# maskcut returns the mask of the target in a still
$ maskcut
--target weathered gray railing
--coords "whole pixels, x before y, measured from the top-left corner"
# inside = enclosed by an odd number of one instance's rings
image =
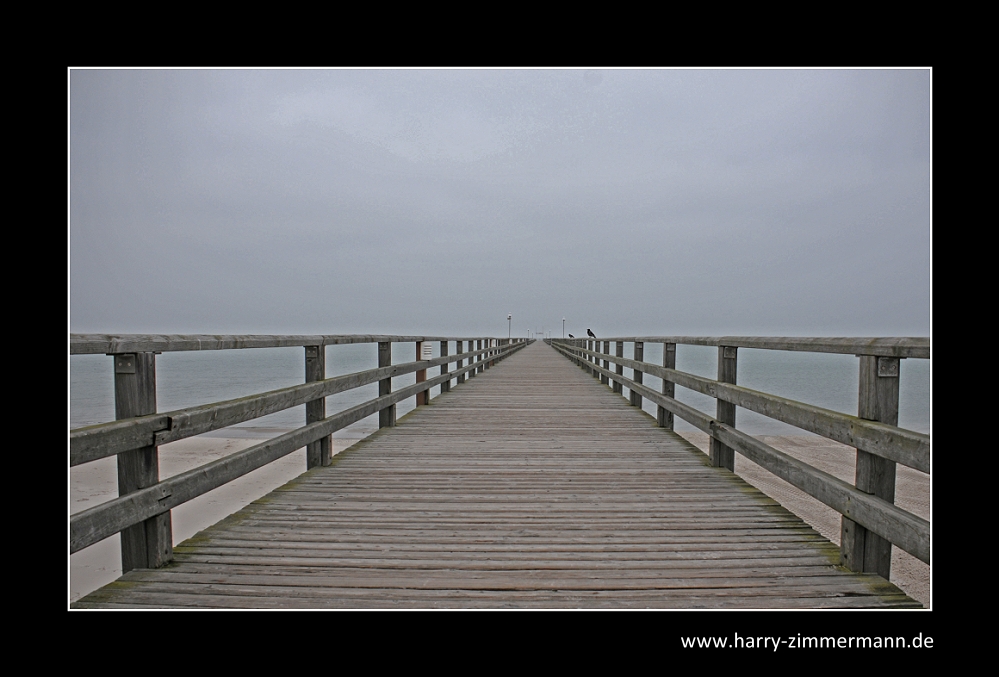
[[[929,338],[655,337],[551,340],[551,345],[619,393],[627,386],[632,405],[641,407],[643,396],[656,404],[659,425],[672,430],[674,414],[710,435],[710,457],[712,464],[734,470],[734,450],[842,514],[841,545],[842,563],[852,570],[877,573],[889,578],[892,543],[926,563],[930,560],[930,522],[894,506],[896,462],[930,473],[930,435],[898,428],[900,358],[930,358]],[[851,354],[860,357],[860,376],[858,416],[847,415],[736,385],[736,366],[739,347],[763,349]],[[734,428],[736,405],[802,429],[857,448],[855,487],[784,453]],[[675,370],[677,345],[718,346],[718,378],[714,380]],[[674,399],[675,384],[717,399],[714,418]],[[644,362],[644,343],[663,343],[663,366]],[[645,372],[664,380],[660,394],[642,384]],[[623,358],[625,342],[634,343],[633,359]],[[625,366],[633,370],[633,379],[623,377]]]
[[[70,467],[110,456],[117,456],[119,497],[70,516],[70,553],[75,552],[120,532],[123,571],[161,566],[172,559],[171,509],[301,448],[307,447],[307,468],[331,464],[331,434],[378,412],[380,428],[395,425],[397,402],[415,396],[417,406],[428,404],[430,389],[440,384],[443,393],[449,391],[452,380],[461,383],[529,343],[523,339],[507,339],[364,335],[233,336],[184,335],[85,335],[70,335],[70,354],[107,354],[113,357],[116,421],[70,430]],[[163,413],[156,413],[155,354],[168,351],[218,350],[288,346],[305,348],[305,383],[260,394]],[[300,405],[306,405],[306,426],[160,482],[158,474],[158,445],[226,427]],[[378,368],[332,378],[325,378],[325,345],[378,343]],[[380,396],[327,417],[324,397],[377,382]],[[416,362],[391,365],[391,343],[416,343]],[[415,372],[417,382],[392,393],[391,378]],[[441,357],[431,358],[430,343],[439,340]],[[440,375],[427,379],[427,369],[440,365]],[[449,355],[449,343],[455,342],[455,354]]]

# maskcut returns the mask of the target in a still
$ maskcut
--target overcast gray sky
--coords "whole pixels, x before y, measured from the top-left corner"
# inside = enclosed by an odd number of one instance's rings
[[[702,335],[929,335],[930,323],[930,70],[93,70],[70,70],[70,329],[78,333],[365,333],[506,335],[509,311],[515,336],[545,326],[560,335],[562,316],[572,333]]]

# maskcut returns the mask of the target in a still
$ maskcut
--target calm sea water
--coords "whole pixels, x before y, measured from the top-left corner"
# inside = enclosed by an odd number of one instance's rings
[[[301,347],[193,352],[168,352],[157,356],[157,400],[159,412],[251,395],[304,382],[304,351]],[[848,414],[856,415],[859,365],[856,356],[742,349],[738,353],[738,384]],[[112,358],[104,355],[82,355],[70,357],[70,428],[114,420]],[[899,426],[921,432],[930,432],[931,397],[929,360],[906,359],[901,361]],[[335,376],[374,368],[377,364],[377,348],[374,343],[326,347],[327,376]],[[678,345],[677,369],[712,378],[716,376],[717,348]],[[740,408],[737,412],[737,427],[751,434],[768,435],[803,434],[798,429]],[[246,422],[238,427],[292,429],[305,424],[304,406]],[[327,415],[378,396],[376,383],[327,398]],[[713,399],[677,386],[677,399],[713,416],[716,404]],[[337,434],[344,437],[363,436],[377,429],[377,416],[372,416]],[[393,344],[393,364],[415,360],[415,343]],[[645,361],[662,365],[662,344],[645,344]],[[415,373],[393,379],[393,390],[415,382]],[[413,397],[396,405],[399,417],[414,408]],[[644,384],[659,390],[662,381],[646,374]],[[677,419],[676,430],[694,430],[689,424]],[[632,344],[625,344],[625,357],[632,357]],[[655,406],[645,402],[645,409],[654,415]],[[434,356],[439,355],[439,343],[434,342]],[[439,387],[432,390],[432,396],[439,394]]]

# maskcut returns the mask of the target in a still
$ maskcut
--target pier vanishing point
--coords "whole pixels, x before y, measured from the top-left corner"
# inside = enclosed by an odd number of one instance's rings
[[[71,554],[107,538],[121,538],[124,576],[74,603],[73,608],[543,608],[688,609],[921,608],[889,581],[892,544],[929,564],[931,523],[894,505],[896,463],[930,471],[930,436],[897,427],[899,360],[930,358],[927,338],[625,337],[539,341],[438,336],[223,336],[71,335],[70,354],[108,354],[115,381],[116,421],[70,430],[70,466],[117,455],[120,497],[68,517]],[[173,412],[156,411],[155,355],[162,351],[250,349],[259,347],[304,348],[305,377],[302,385]],[[735,373],[740,348],[841,353],[858,356],[860,379],[856,417],[738,386]],[[182,543],[172,544],[170,509],[305,446],[308,460],[302,475]],[[297,406],[306,406],[306,426],[192,470],[161,480],[157,446]],[[857,448],[856,482],[844,482],[747,435],[735,426],[737,406]],[[839,547],[732,471],[738,453],[843,514]],[[378,364],[365,372],[326,378],[326,348],[343,343],[378,343]],[[718,378],[710,379],[676,370],[676,344],[717,346]],[[333,456],[330,434],[376,413],[380,430]],[[379,397],[343,411],[327,413],[324,397],[377,382]],[[676,416],[711,435],[708,455],[671,430]],[[673,398],[678,385],[717,399],[713,417]],[[393,342],[416,343],[415,361],[391,365]],[[662,364],[643,361],[645,344],[663,343]],[[417,408],[396,421],[396,403],[415,397]],[[392,390],[392,378],[412,373],[416,384]],[[663,379],[661,390],[643,385],[644,373]],[[657,405],[656,418],[641,410],[643,398]]]

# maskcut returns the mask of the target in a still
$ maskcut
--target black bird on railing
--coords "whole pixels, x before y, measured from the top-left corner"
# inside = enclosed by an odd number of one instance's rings
[[[568,333],[568,337],[572,339],[576,338],[570,333],[569,335]]]
[[[596,339],[596,337],[594,333],[589,329],[587,329],[587,335],[592,338]]]

